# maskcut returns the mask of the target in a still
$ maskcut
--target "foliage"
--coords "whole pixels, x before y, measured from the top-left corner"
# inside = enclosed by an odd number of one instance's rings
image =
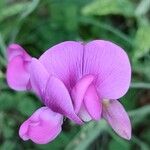
[[[106,1],[101,0],[97,0],[93,2],[88,5],[83,9],[83,13],[85,14],[98,15],[105,15],[114,14],[123,15],[129,17],[133,16],[134,14],[134,7],[133,3],[129,0],[104,0]],[[124,7],[125,6],[127,7]]]
[[[60,150],[83,150],[94,149],[98,150],[105,149],[111,150],[116,149],[128,150],[137,149],[146,150],[150,149],[150,104],[149,106],[150,98],[150,24],[150,0],[144,0],[81,0],[24,0],[20,1],[16,0],[0,0],[0,82],[0,149],[5,150],[45,150],[49,149]],[[27,93],[25,92],[19,93],[12,90],[7,86],[5,75],[6,65],[6,49],[7,45],[13,42],[20,43],[31,54],[36,57],[43,53],[46,49],[55,44],[67,40],[87,41],[100,38],[101,39],[111,40],[124,48],[129,55],[132,65],[133,72],[132,75],[132,83],[129,92],[122,98],[122,102],[130,114],[133,126],[133,138],[129,142],[122,139],[115,135],[105,121],[95,122],[91,122],[83,126],[77,126],[66,120],[63,127],[63,132],[52,142],[46,145],[37,145],[31,142],[23,142],[18,135],[18,130],[21,123],[26,119],[38,108],[42,105],[36,96],[32,93]]]

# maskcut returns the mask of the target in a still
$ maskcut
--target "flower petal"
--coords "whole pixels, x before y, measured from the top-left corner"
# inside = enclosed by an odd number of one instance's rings
[[[70,95],[67,89],[62,81],[57,78],[53,76],[51,76],[48,81],[47,84],[44,96],[45,96],[44,101],[45,105],[52,109],[53,111],[57,112],[66,116],[72,120],[79,124],[83,123],[82,122],[79,118],[75,113],[72,102]]]
[[[126,139],[130,140],[131,138],[131,125],[130,120],[127,113],[123,107],[118,100],[105,100],[103,103],[103,116],[114,130],[117,134]]]
[[[43,97],[43,94],[45,90],[47,82],[49,78],[49,74],[45,68],[39,61],[38,59],[34,58],[32,58],[32,59],[29,70],[30,72],[30,80],[32,88],[36,93],[38,96]]]
[[[83,50],[83,46],[81,43],[72,41],[66,41],[54,46],[46,51],[39,59],[40,61],[45,67],[48,70],[49,74],[54,76],[60,79],[65,85],[69,90],[75,85],[76,81],[80,79],[82,76],[82,66]]]
[[[31,117],[22,124],[19,130],[19,134],[22,139],[26,141],[26,140],[30,140],[29,139],[38,144],[45,144],[51,141],[56,138],[61,131],[61,126],[63,122],[63,118],[62,115],[59,114],[52,111],[47,107],[43,107],[39,109],[38,109]]]
[[[85,104],[82,104],[78,113],[78,116],[85,122],[89,122],[91,119],[92,121],[92,119],[84,105]]]
[[[30,88],[29,78],[28,67],[30,63],[31,59],[31,58],[25,51],[22,47],[17,44],[11,44],[7,49],[7,57],[8,61],[7,70],[7,80],[8,84],[12,89],[19,90],[25,90],[29,88]]]
[[[24,61],[21,56],[17,56],[15,57],[8,63],[6,75],[7,76],[7,80],[8,84],[12,89],[17,90],[24,90],[28,89],[29,82],[29,78],[30,76],[28,72],[28,70],[29,62]]]
[[[73,88],[71,92],[71,94],[73,101],[76,114],[77,113],[78,113],[84,98],[85,93],[87,89],[94,79],[94,76],[90,75],[85,75],[87,76],[82,77],[76,84]]]
[[[85,45],[84,62],[83,73],[86,74],[92,74],[97,76],[97,84],[96,82],[97,87],[97,91],[99,95],[103,100],[105,98],[110,99],[117,99],[123,96],[127,91],[129,87],[131,78],[131,68],[129,60],[127,55],[123,49],[115,44],[111,42],[102,40],[95,40]]]
[[[100,120],[101,116],[102,109],[102,105],[98,96],[97,93],[95,86],[91,84],[88,88],[84,96],[84,101],[85,107],[86,107],[88,112],[93,119],[96,120]]]
[[[31,57],[30,55],[26,53],[26,52],[20,45],[16,44],[12,44],[8,46],[7,51],[7,56],[9,63],[14,57],[18,56],[22,56],[22,59],[26,61],[30,61]]]

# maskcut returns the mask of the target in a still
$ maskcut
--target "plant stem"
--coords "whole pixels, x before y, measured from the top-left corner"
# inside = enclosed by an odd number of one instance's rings
[[[150,83],[139,82],[137,83],[131,83],[130,88],[144,89],[150,89]]]
[[[89,18],[81,17],[80,20],[80,22],[90,24],[94,26],[94,25],[98,27],[109,31],[116,35],[125,41],[132,46],[133,44],[131,39],[127,36],[115,28],[110,25],[109,25],[105,23],[100,22],[96,20],[93,18]]]

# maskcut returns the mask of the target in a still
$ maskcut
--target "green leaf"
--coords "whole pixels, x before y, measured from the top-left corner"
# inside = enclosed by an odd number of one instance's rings
[[[37,106],[35,102],[30,98],[26,96],[26,97],[19,100],[18,103],[18,108],[17,108],[20,112],[22,115],[29,116],[37,109]]]
[[[4,0],[0,0],[0,8],[1,10],[4,6],[5,8],[6,1]]]
[[[111,150],[120,150],[118,149],[125,150],[129,150],[131,146],[130,146],[129,142],[125,141],[126,140],[122,140],[122,142],[119,142],[113,139],[112,139],[109,144],[108,149]]]
[[[107,125],[105,121],[103,120],[96,123],[97,122],[91,122],[83,126],[79,133],[78,133],[75,137],[67,146],[65,150],[86,150],[88,147],[96,138],[97,137],[104,132],[104,131],[107,127]]]
[[[136,102],[137,98],[137,95],[138,91],[134,89],[130,89],[125,96],[121,98],[121,102],[125,108],[126,110],[127,111],[132,110],[136,108],[136,104],[137,100]]]
[[[7,141],[4,142],[0,147],[1,150],[14,150],[15,148],[15,143],[12,141],[7,140]]]
[[[150,148],[150,146],[143,141],[142,141],[138,138],[134,136],[133,138],[132,136],[132,141],[135,143],[139,146],[141,150],[149,150]]]
[[[37,7],[40,0],[31,0],[33,1],[29,3],[27,7],[23,12],[21,15],[20,19],[24,19],[25,18],[34,11],[36,7]]]
[[[9,126],[5,125],[3,128],[3,134],[5,138],[5,139],[13,137],[14,133],[14,129]]]
[[[0,54],[2,54],[2,56],[4,56],[2,57],[4,62],[6,63],[6,60],[5,60],[6,59],[6,46],[2,36],[0,32]],[[4,57],[4,58],[3,57]]]
[[[0,111],[0,129],[2,129],[4,120],[4,116],[5,117],[3,112]],[[3,130],[0,130],[0,135],[2,131]]]
[[[98,122],[91,122],[83,126],[77,135],[73,138],[67,146],[65,150],[87,150],[87,149],[92,142],[101,134],[105,131],[109,131],[110,127],[108,127],[108,124],[103,120],[102,120]],[[131,117],[132,122],[134,125],[142,121],[143,121],[144,118],[150,114],[150,104],[149,106],[145,106],[141,108],[137,109],[134,110],[129,112],[129,116]],[[118,136],[113,133],[113,135],[119,138],[120,139],[122,139],[118,137]]]
[[[109,37],[110,40],[110,34],[108,35],[106,35],[107,31],[109,34],[109,32],[113,34],[113,38],[118,37],[120,40],[128,43],[128,45],[132,45],[132,40],[127,36],[119,30],[116,28],[112,26],[107,23],[101,22],[91,17],[80,17],[79,19],[81,23],[91,25],[96,27],[98,31],[99,30],[103,30],[105,35]]]
[[[146,142],[150,143],[150,128],[147,129],[143,131],[141,136],[143,140],[144,138],[144,141],[148,141]]]
[[[8,5],[6,10],[6,8],[1,9],[0,12],[1,16],[0,14],[0,22],[7,18],[22,12],[26,7],[28,4],[29,3],[17,3],[9,6]]]
[[[7,92],[2,92],[4,93],[0,93],[0,110],[5,110],[14,109],[16,106],[16,102],[17,104],[16,98],[13,97],[15,96],[11,93]]]
[[[150,81],[150,66],[149,68],[150,64],[150,61],[148,59],[142,63],[141,64],[138,60],[137,62],[135,58],[134,57],[133,65],[133,69],[135,73],[137,73],[145,79],[147,79],[147,81]]]
[[[130,88],[141,89],[150,89],[150,83],[138,82],[134,82],[136,83],[131,83],[131,84]]]
[[[146,14],[150,9],[150,1],[148,0],[141,0],[138,6],[135,11],[136,16],[139,17],[137,16],[142,16]]]
[[[82,11],[84,13],[82,14],[89,15],[108,15],[113,14],[122,15],[128,17],[134,16],[134,6],[132,2],[128,0],[97,0],[93,2],[84,7]]]
[[[130,118],[131,116],[132,124],[135,125],[143,121],[144,121],[145,118],[150,115],[150,105],[146,105],[142,107],[131,111],[129,113]]]
[[[141,26],[140,26],[137,31],[135,37],[134,45],[135,45],[134,55],[132,56],[134,56],[134,60],[136,60],[141,57],[147,54],[150,50],[150,24],[147,25]]]
[[[31,14],[35,9],[37,7],[40,0],[32,0],[31,2],[27,2],[24,8],[23,10],[22,8],[22,11],[19,16],[18,21],[17,19],[16,24],[12,31],[11,36],[10,42],[14,42],[20,30],[22,25],[24,22],[25,18]]]

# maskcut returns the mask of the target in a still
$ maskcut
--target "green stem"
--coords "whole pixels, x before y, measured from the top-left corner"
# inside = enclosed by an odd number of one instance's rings
[[[85,23],[90,24],[94,26],[94,25],[98,27],[106,30],[109,31],[122,39],[127,42],[132,46],[133,44],[131,39],[127,36],[115,28],[105,23],[100,22],[96,20],[93,18],[87,18],[81,17],[80,20],[81,23]]]
[[[135,118],[140,116],[144,116],[144,117],[149,114],[150,114],[150,105],[145,105],[147,106],[144,106],[140,108],[130,111],[129,112],[129,116]],[[141,119],[140,117],[139,119]]]
[[[132,139],[133,142],[140,146],[141,150],[149,150],[149,146],[144,142],[140,140],[140,139],[135,136],[133,136]]]
[[[0,64],[5,67],[6,65],[6,59],[1,56],[0,57]]]
[[[138,83],[131,83],[130,88],[143,89],[150,89],[150,83],[146,83],[140,82]]]
[[[6,47],[1,34],[0,35],[0,50],[1,54],[5,57],[3,58],[6,58]]]

